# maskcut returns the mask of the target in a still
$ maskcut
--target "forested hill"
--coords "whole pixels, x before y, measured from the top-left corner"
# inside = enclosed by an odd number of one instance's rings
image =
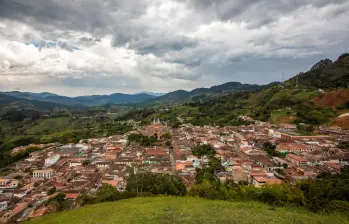
[[[315,64],[310,71],[298,74],[298,82],[299,88],[320,88],[324,89],[345,88],[349,88],[349,53],[345,53],[338,57],[337,61],[332,62],[331,60],[327,59],[322,60]],[[297,75],[286,82],[287,85],[291,86],[295,86],[297,82]]]
[[[208,88],[198,88],[190,91],[180,90],[174,91],[153,99],[145,101],[139,105],[146,106],[158,106],[179,104],[186,103],[194,101],[204,101],[227,95],[231,93],[238,92],[253,92],[268,88],[271,86],[278,84],[277,82],[271,83],[267,85],[245,84],[238,82],[229,82]]]
[[[46,102],[35,100],[22,99],[4,94],[0,94],[0,115],[10,111],[21,110],[34,110],[44,112],[42,113],[48,112],[52,112],[57,111],[64,110],[68,108],[82,108],[77,106],[75,107],[71,107],[64,105],[50,102]]]

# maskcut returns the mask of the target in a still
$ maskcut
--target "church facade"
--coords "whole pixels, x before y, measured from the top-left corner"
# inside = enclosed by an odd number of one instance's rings
[[[163,125],[158,118],[157,120],[154,119],[153,123],[145,128],[145,134],[148,136],[153,136],[157,139],[160,140],[162,135],[168,132],[168,130],[167,126]]]

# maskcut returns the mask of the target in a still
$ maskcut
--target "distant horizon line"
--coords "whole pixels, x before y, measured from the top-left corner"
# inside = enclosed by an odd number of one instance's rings
[[[6,93],[17,92],[24,93],[43,94],[45,93],[50,94],[65,97],[73,98],[91,96],[109,96],[115,94],[134,95],[146,94],[149,95],[158,97],[159,96],[165,95],[169,93],[181,90],[190,92],[196,89],[206,88],[210,88],[215,86],[219,86],[228,83],[237,83],[251,85],[256,85],[261,86],[276,82],[281,82],[279,81],[273,81],[266,84],[245,83],[238,81],[229,81],[223,83],[214,85],[207,87],[197,87],[190,90],[178,89],[168,92],[157,92],[147,91],[143,91],[132,93],[128,93],[116,92],[108,94],[98,94],[84,95],[72,96],[62,95],[57,93],[44,91],[42,92],[23,91],[17,90],[7,90],[9,91],[0,90],[0,94],[2,93]]]

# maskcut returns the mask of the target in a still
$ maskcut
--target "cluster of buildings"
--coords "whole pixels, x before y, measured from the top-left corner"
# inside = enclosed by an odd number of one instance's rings
[[[42,216],[55,210],[47,202],[59,192],[63,193],[71,208],[75,207],[79,195],[84,194],[94,193],[104,184],[109,184],[121,191],[125,190],[127,183],[127,177],[130,172],[142,168],[154,173],[165,173],[179,175],[188,188],[195,183],[196,169],[208,166],[208,158],[194,156],[191,149],[198,145],[207,144],[212,146],[216,152],[216,156],[221,162],[221,169],[215,171],[215,175],[223,183],[228,181],[252,185],[259,187],[286,182],[293,184],[298,180],[313,178],[324,172],[339,173],[341,167],[349,163],[349,153],[336,147],[339,141],[346,140],[347,136],[334,134],[330,135],[302,136],[290,135],[295,127],[291,125],[280,125],[274,128],[270,123],[259,122],[246,126],[235,127],[231,126],[222,127],[183,125],[176,129],[170,129],[158,120],[146,127],[132,132],[152,136],[159,140],[155,146],[141,146],[127,141],[127,134],[100,138],[87,139],[78,144],[70,144],[66,145],[56,144],[42,145],[43,150],[30,153],[29,157],[13,164],[9,167],[11,171],[5,176],[0,177],[0,222],[20,221]],[[269,142],[276,146],[275,150],[280,156],[276,157],[270,156],[262,149],[265,142]],[[161,137],[170,132],[170,138],[165,141]]]

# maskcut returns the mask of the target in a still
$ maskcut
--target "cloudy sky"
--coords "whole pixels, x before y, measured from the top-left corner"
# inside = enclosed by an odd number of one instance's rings
[[[349,51],[349,0],[175,0],[25,0],[0,0],[0,91],[16,90],[38,92],[46,91],[71,96],[97,94],[107,94],[116,92],[133,93],[142,91],[167,92],[179,89],[191,89],[199,87],[207,87],[229,81],[263,84],[275,81],[281,81],[283,71],[286,78],[293,76],[299,72],[307,70],[320,59],[329,58],[334,60],[342,53]]]

